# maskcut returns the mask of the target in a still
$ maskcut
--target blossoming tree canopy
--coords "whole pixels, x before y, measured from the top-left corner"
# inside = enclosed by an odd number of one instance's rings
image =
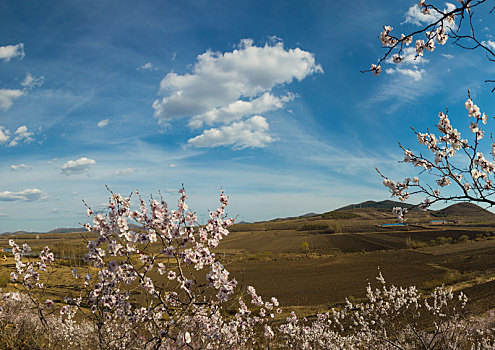
[[[379,35],[380,42],[385,50],[384,54],[364,72],[372,72],[375,76],[382,72],[382,62],[389,61],[400,65],[406,58],[406,49],[413,44],[415,56],[414,61],[422,56],[427,52],[433,52],[437,45],[445,45],[449,39],[457,46],[464,49],[473,50],[478,49],[483,51],[489,61],[495,62],[495,45],[493,41],[480,39],[478,33],[483,28],[479,28],[481,21],[477,19],[475,13],[479,11],[493,14],[493,4],[486,0],[459,0],[457,4],[434,2],[428,2],[421,0],[417,4],[418,9],[423,17],[420,28],[405,34],[394,34],[393,26],[385,25]],[[486,82],[495,82],[495,80],[486,80]]]

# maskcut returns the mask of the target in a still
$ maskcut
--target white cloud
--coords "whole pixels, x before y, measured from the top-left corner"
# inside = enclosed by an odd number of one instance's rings
[[[298,48],[285,50],[282,43],[271,46],[267,44],[262,47],[252,46],[252,40],[245,39],[241,41],[239,48],[231,52],[222,53],[209,51],[199,56],[191,74],[179,75],[174,72],[168,73],[161,82],[159,93],[166,96],[160,100],[156,100],[153,104],[156,118],[163,120],[170,120],[177,117],[192,116],[208,112],[219,107],[224,107],[236,101],[241,97],[252,98],[271,89],[277,85],[289,83],[295,79],[299,81],[311,74],[322,71],[321,65],[316,65],[314,55]]]
[[[33,135],[33,133],[28,131],[28,130],[27,126],[23,125],[25,126],[21,126],[13,133],[16,135],[14,139],[9,143],[9,147],[13,147],[18,145],[18,143],[22,141],[25,143],[29,143],[34,140],[31,136]]]
[[[495,50],[495,41],[487,40],[489,41],[482,41],[482,44],[488,47],[489,49],[494,50]]]
[[[265,118],[258,116],[254,116],[245,121],[235,122],[230,125],[210,129],[205,131],[200,135],[188,140],[188,143],[196,147],[208,147],[227,146],[232,145],[234,149],[238,149],[259,147],[263,147],[267,144],[276,140],[268,133],[269,126]]]
[[[172,168],[174,168],[178,166],[175,164],[169,164],[169,167]]]
[[[418,66],[423,65],[429,61],[423,57],[417,55],[414,47],[407,47],[403,49],[401,56],[403,60],[397,64],[393,63],[393,59],[391,58],[386,61],[395,67],[391,68],[388,68],[384,71],[388,74],[393,74],[397,73],[407,77],[413,78],[416,82],[417,81],[421,80],[425,71],[424,69],[419,69]]]
[[[14,100],[18,98],[24,94],[25,93],[21,90],[15,89],[0,89],[0,109],[7,110],[12,106]]]
[[[82,157],[78,159],[74,161],[75,160],[70,160],[63,165],[60,170],[61,173],[65,175],[81,174],[86,172],[93,167],[96,162],[97,161],[84,157]]]
[[[104,127],[108,125],[109,124],[109,120],[107,119],[106,119],[99,121],[97,124],[97,126],[101,128],[102,127]]]
[[[21,59],[25,56],[24,49],[24,44],[22,43],[18,43],[20,44],[14,45],[0,46],[0,59],[2,59],[7,62],[11,60],[13,58],[17,58]]]
[[[41,76],[37,78],[33,77],[30,73],[27,73],[25,79],[21,82],[21,86],[26,87],[24,88],[30,89],[37,86],[41,86],[43,84],[44,80],[44,76]]]
[[[204,122],[208,125],[212,125],[215,123],[225,123],[240,119],[244,116],[264,113],[273,110],[282,108],[284,104],[294,99],[295,95],[290,93],[284,96],[279,97],[272,95],[269,91],[250,101],[238,100],[226,106],[219,107],[199,115],[197,115],[190,120],[189,125],[190,127],[195,128],[202,127]]]
[[[418,70],[412,69],[390,68],[389,68],[385,70],[387,74],[392,74],[397,73],[413,78],[413,80],[417,81],[421,80],[425,71],[424,69]]]
[[[125,176],[130,175],[136,172],[137,169],[135,168],[125,168],[127,169],[122,169],[114,172],[114,175],[117,176]]]
[[[12,165],[11,166],[11,170],[14,171],[18,171],[23,169],[28,170],[29,170],[32,168],[24,164],[20,164],[16,165],[14,164]]]
[[[160,83],[159,94],[163,96],[153,102],[154,115],[162,124],[176,118],[190,117],[189,127],[198,128],[204,125],[227,124],[237,120],[246,120],[228,126],[208,130],[188,142],[198,145],[211,138],[216,132],[234,134],[241,136],[240,127],[252,127],[252,121],[245,119],[256,115],[281,108],[296,96],[288,92],[282,96],[275,96],[272,91],[275,87],[290,83],[295,80],[300,81],[309,75],[323,72],[322,67],[316,62],[313,54],[298,48],[285,50],[282,41],[262,46],[255,46],[251,39],[243,39],[234,51],[224,53],[208,51],[198,56],[191,73],[180,75],[174,72],[168,73]],[[252,147],[256,144],[263,145],[274,140],[268,136],[263,141],[245,144],[245,138],[212,144],[235,144],[237,148]],[[264,122],[268,126],[267,121],[263,118]],[[249,128],[246,132],[251,133]],[[233,128],[237,130],[233,133]]]
[[[25,189],[25,190],[17,192],[6,191],[0,192],[0,201],[22,201],[29,202],[41,200],[48,198],[48,196],[42,191],[38,189]]]
[[[138,70],[156,70],[157,68],[153,66],[154,65],[150,62],[148,62],[146,63],[141,66],[136,69]]]
[[[454,58],[454,56],[450,54],[441,54],[442,56],[450,60],[450,59]]]
[[[10,135],[10,131],[5,128],[4,126],[0,126],[0,144],[3,143],[7,142],[10,138],[9,133]]]
[[[405,21],[402,23],[410,23],[419,26],[431,24],[441,18],[441,15],[433,10],[430,10],[430,14],[424,14],[421,8],[417,5],[412,5],[408,10],[405,15]],[[450,12],[456,8],[454,4],[446,2],[446,8],[444,11]]]
[[[401,65],[411,65],[416,66],[422,64],[428,63],[428,60],[423,57],[424,56],[419,56],[417,55],[415,47],[407,47],[403,49],[401,56],[402,58]],[[391,57],[388,61],[389,63],[393,63],[393,61]]]

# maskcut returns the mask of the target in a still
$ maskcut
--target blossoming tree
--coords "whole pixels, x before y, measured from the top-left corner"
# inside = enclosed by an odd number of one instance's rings
[[[439,201],[472,201],[493,206],[495,202],[494,171],[495,144],[492,139],[490,147],[485,146],[486,135],[482,127],[488,123],[488,117],[473,101],[468,91],[468,98],[465,104],[468,116],[472,118],[469,127],[473,137],[462,138],[460,133],[451,123],[447,111],[438,113],[437,134],[429,131],[423,133],[411,128],[416,135],[418,142],[429,150],[426,155],[405,147],[399,143],[405,155],[403,162],[412,164],[420,169],[419,174],[427,173],[435,178],[433,184],[431,179],[420,180],[419,176],[407,178],[402,181],[395,182],[379,172],[383,179],[384,185],[389,188],[392,196],[404,201],[414,194],[423,194],[427,198],[418,206],[423,209]],[[393,27],[385,26],[379,36],[381,43],[385,50],[384,55],[367,71],[377,75],[382,71],[381,63],[387,60],[399,65],[404,59],[404,48],[414,43],[416,58],[435,50],[436,45],[444,45],[450,39],[454,45],[470,50],[483,50],[489,62],[495,62],[495,42],[480,40],[477,35],[477,27],[476,13],[483,10],[491,14],[495,9],[494,4],[486,0],[461,0],[457,5],[447,4],[447,10],[442,10],[439,6],[420,0],[417,5],[423,15],[427,16],[430,21],[416,31],[398,36],[393,35]],[[397,208],[393,210],[400,219],[404,219],[407,209]],[[456,186],[457,191],[453,192],[451,186]],[[485,82],[495,82],[493,79]]]
[[[393,34],[393,26],[384,26],[379,38],[385,52],[377,61],[371,65],[370,69],[362,72],[371,72],[376,75],[382,72],[382,63],[387,60],[391,60],[394,64],[400,64],[405,60],[404,49],[414,43],[416,57],[423,56],[425,52],[433,52],[437,45],[445,45],[449,39],[454,45],[467,50],[482,50],[490,62],[495,62],[495,42],[482,40],[478,38],[479,23],[474,13],[479,12],[492,14],[495,10],[493,2],[486,0],[458,0],[457,6],[450,3],[446,4],[447,8],[443,10],[433,3],[428,3],[424,0],[419,0],[417,5],[427,20],[427,24],[412,32],[398,35]],[[495,80],[485,80],[494,84]]]

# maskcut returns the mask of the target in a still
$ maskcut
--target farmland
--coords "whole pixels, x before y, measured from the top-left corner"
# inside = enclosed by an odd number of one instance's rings
[[[461,224],[436,226],[429,224],[434,216],[430,213],[413,213],[411,220],[415,224],[397,229],[382,228],[378,224],[382,222],[394,222],[393,217],[386,211],[366,208],[336,215],[283,219],[259,223],[234,225],[229,236],[222,241],[216,252],[226,267],[242,286],[253,285],[261,295],[277,297],[286,310],[294,310],[307,315],[326,310],[342,302],[348,297],[358,300],[364,297],[366,287],[369,282],[373,283],[380,270],[389,283],[402,286],[415,285],[423,291],[428,291],[443,284],[451,285],[458,289],[463,289],[472,301],[469,305],[475,313],[495,307],[495,241],[494,237],[495,225],[490,223],[489,216],[474,217],[446,216],[448,220],[461,219]],[[48,282],[54,300],[61,300],[71,287],[71,267],[80,267],[88,235],[79,233],[52,233],[39,235],[0,236],[0,246],[7,247],[9,239],[15,238],[18,243],[26,242],[36,251],[48,244],[60,258],[52,275],[52,281]],[[8,290],[6,270],[15,265],[9,256],[3,264],[1,276],[4,285]]]

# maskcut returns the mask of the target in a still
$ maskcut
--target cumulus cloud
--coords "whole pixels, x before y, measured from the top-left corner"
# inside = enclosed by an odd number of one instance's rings
[[[30,89],[37,86],[41,86],[43,84],[44,80],[44,76],[37,77],[37,78],[32,76],[30,73],[27,73],[25,79],[21,82],[21,86],[26,87],[24,88]]]
[[[20,44],[14,45],[0,46],[0,59],[1,59],[7,62],[14,58],[17,58],[22,59],[25,55],[24,48],[24,44],[22,43],[18,43]]]
[[[42,200],[48,198],[45,192],[35,188],[36,189],[26,189],[22,191],[17,192],[7,191],[0,192],[0,201],[20,201],[29,202]]]
[[[7,110],[12,106],[14,100],[18,98],[24,94],[25,93],[21,90],[15,89],[0,89],[0,109]]]
[[[489,41],[482,41],[482,44],[492,50],[495,50],[495,41],[487,40]]]
[[[125,168],[127,169],[122,169],[114,172],[114,175],[117,176],[125,176],[130,175],[136,172],[137,169],[135,168]]]
[[[218,128],[213,128],[206,130],[200,135],[188,140],[189,144],[196,147],[207,147],[228,146],[232,145],[234,149],[239,149],[259,147],[263,147],[267,144],[276,140],[268,133],[269,126],[265,118],[261,116],[254,116],[245,121],[235,122],[229,125]]]
[[[202,144],[203,140],[210,139],[215,132],[225,133],[229,130],[237,130],[241,127],[252,127],[252,122],[250,117],[281,108],[296,96],[289,93],[282,96],[275,96],[272,91],[275,87],[290,83],[295,80],[300,81],[310,75],[323,72],[322,67],[316,62],[313,54],[298,48],[292,49],[285,49],[281,41],[256,47],[251,39],[243,39],[234,51],[224,53],[208,51],[198,56],[191,73],[180,75],[174,72],[168,73],[160,83],[159,93],[162,97],[153,102],[154,115],[161,123],[166,123],[175,118],[190,117],[189,127],[198,128],[204,125],[225,124],[232,123],[231,125],[207,130],[196,138],[189,140],[194,144]],[[244,145],[244,139],[231,140],[230,144]],[[246,147],[256,147],[248,142]],[[266,144],[266,142],[257,142],[253,144]],[[239,120],[243,122],[231,123]],[[268,125],[264,118],[264,124]]]
[[[70,160],[63,165],[60,170],[61,173],[65,175],[83,174],[93,167],[96,162],[97,161],[84,157],[82,157],[76,160]]]
[[[101,128],[102,127],[104,127],[108,125],[109,124],[109,120],[107,119],[106,119],[99,121],[97,124],[97,126]]]
[[[20,164],[16,165],[15,164],[11,165],[11,167],[12,172],[13,171],[25,170],[29,170],[32,168],[24,164]]]
[[[31,132],[29,132],[27,126],[23,125],[25,126],[21,126],[14,132],[15,138],[9,143],[9,147],[13,147],[18,145],[19,142],[29,143],[33,141],[34,140],[31,136],[34,134]]]
[[[193,117],[188,124],[192,128],[200,128],[204,123],[208,125],[212,125],[216,123],[225,123],[240,119],[247,115],[259,114],[282,108],[284,104],[294,99],[295,95],[290,93],[284,96],[277,97],[268,92],[250,101],[238,100],[225,106],[213,109],[209,111]]]
[[[168,73],[161,82],[159,93],[166,96],[161,99],[156,100],[153,105],[155,112],[155,117],[164,120],[169,120],[177,117],[192,116],[207,112],[219,107],[226,106],[236,101],[241,97],[252,98],[262,93],[270,90],[277,85],[290,82],[296,79],[300,81],[310,74],[322,71],[321,65],[316,65],[314,55],[298,48],[285,50],[282,43],[271,46],[267,44],[262,47],[253,46],[252,40],[242,40],[238,49],[224,53],[208,51],[198,56],[192,74],[179,75],[174,72]]]
[[[9,133],[10,135],[10,131],[3,126],[0,126],[0,144],[7,142],[10,138]]]
[[[35,140],[31,136],[34,134],[31,132],[29,132],[27,126],[23,125],[23,126],[18,127],[14,134],[14,138],[8,144],[9,147],[17,146],[19,142],[29,143]],[[5,143],[11,138],[11,132],[3,126],[0,126],[0,144]]]
[[[141,66],[136,69],[138,70],[156,70],[157,68],[153,66],[154,65],[150,62],[148,62],[146,63]]]
[[[441,18],[441,15],[437,13],[433,10],[430,11],[430,14],[424,14],[419,6],[413,4],[408,10],[405,15],[405,19],[403,23],[410,23],[419,26],[431,24]],[[457,7],[453,4],[448,2],[444,5],[446,5],[445,11],[449,12],[455,9]]]

